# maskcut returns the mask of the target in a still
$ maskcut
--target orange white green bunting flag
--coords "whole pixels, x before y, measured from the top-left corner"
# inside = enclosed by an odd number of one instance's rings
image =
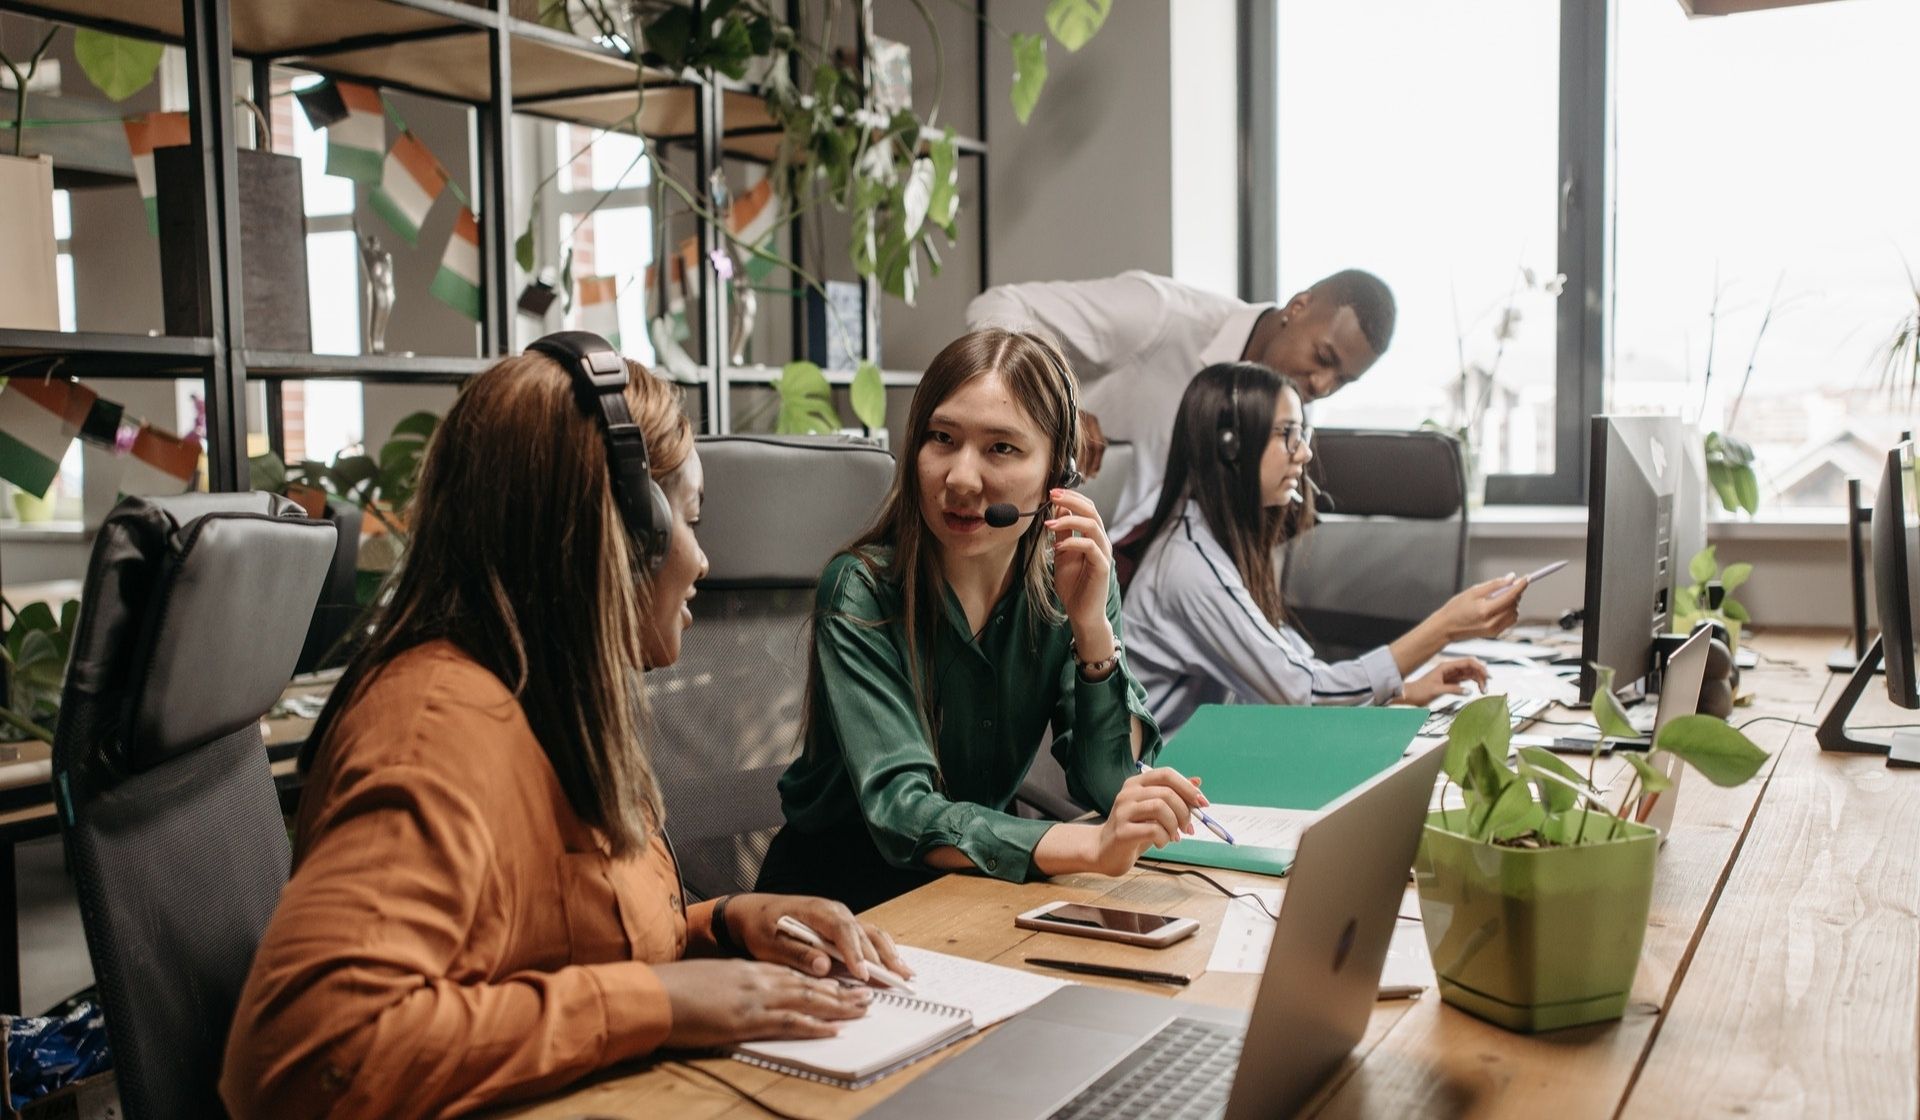
[[[621,347],[617,301],[618,290],[616,277],[600,276],[579,278],[576,282],[576,306],[577,328],[600,335],[617,351]]]
[[[87,418],[98,395],[73,380],[17,377],[8,379],[0,393],[0,476],[35,497],[43,497],[57,476],[60,464]]]
[[[479,249],[479,232],[476,218],[470,210],[462,206],[457,216],[438,271],[430,286],[432,294],[469,318],[477,320],[481,317]]]
[[[327,126],[327,147],[326,173],[373,185],[381,184],[386,132],[386,115],[380,93],[373,87],[349,82],[334,82],[338,95],[348,115]]]
[[[751,189],[735,199],[729,217],[729,230],[743,245],[762,250],[770,250],[778,212],[773,195],[771,179],[763,179]],[[758,282],[774,269],[774,264],[763,256],[741,250],[739,255],[744,258],[744,270],[749,280]]]
[[[369,203],[408,243],[417,245],[420,228],[432,206],[446,185],[447,179],[437,160],[426,146],[410,132],[402,132],[386,156],[380,184],[369,196]]]
[[[150,426],[143,426],[135,438],[130,455],[126,457],[118,493],[124,496],[170,495],[182,493],[192,485],[201,460],[201,446],[198,439],[177,437]]]
[[[153,151],[158,148],[184,146],[191,143],[191,126],[188,112],[151,112],[122,122],[129,144],[136,181],[147,215],[149,232],[158,235],[157,205],[157,183],[154,171]]]

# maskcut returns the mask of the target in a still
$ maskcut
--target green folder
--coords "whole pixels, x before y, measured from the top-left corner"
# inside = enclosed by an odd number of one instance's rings
[[[1307,707],[1251,705],[1207,705],[1200,707],[1160,755],[1156,764],[1204,777],[1203,792],[1213,803],[1316,811],[1398,762],[1430,713],[1422,707]],[[1294,856],[1293,850],[1179,840],[1163,849],[1150,849],[1144,858],[1278,875],[1286,875]]]

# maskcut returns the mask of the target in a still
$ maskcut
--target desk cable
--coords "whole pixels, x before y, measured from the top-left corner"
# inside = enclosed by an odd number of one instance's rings
[[[1236,892],[1209,876],[1199,871],[1172,868],[1149,860],[1138,864],[1144,869],[1170,875],[1190,877],[1199,879],[1230,899],[1249,899],[1270,918],[1278,920],[1277,914],[1268,908],[1263,899],[1251,892]]]
[[[683,1059],[669,1059],[664,1064],[681,1068],[701,1075],[717,1083],[736,1096],[778,1120],[811,1120],[778,1109],[743,1087],[709,1070]]]

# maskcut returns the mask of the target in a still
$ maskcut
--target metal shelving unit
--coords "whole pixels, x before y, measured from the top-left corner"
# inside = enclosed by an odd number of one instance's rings
[[[325,5],[280,0],[0,0],[0,10],[185,46],[193,137],[206,190],[206,279],[212,334],[198,338],[0,330],[0,365],[12,357],[58,356],[70,373],[118,377],[203,377],[207,383],[208,455],[212,489],[233,490],[247,486],[245,395],[249,379],[266,382],[271,413],[278,410],[280,382],[312,378],[431,384],[455,383],[484,369],[511,344],[515,295],[510,289],[513,232],[502,217],[513,213],[511,120],[516,113],[643,134],[692,154],[696,182],[704,182],[724,160],[773,161],[781,130],[751,85],[636,67],[618,51],[513,14],[525,0],[329,0]],[[482,306],[479,356],[316,355],[249,348],[236,277],[241,276],[234,115],[204,108],[234,103],[236,62],[251,63],[255,86],[265,85],[271,66],[282,65],[466,104],[476,112]],[[694,354],[710,375],[700,388],[702,425],[709,431],[729,430],[728,385],[766,383],[769,373],[752,367],[735,371],[727,368],[727,311],[722,282],[708,262],[720,239],[706,223],[699,223]],[[865,281],[864,352],[877,351],[878,284]],[[985,168],[980,164],[980,275],[986,275]],[[863,62],[872,0],[857,8],[857,42]],[[984,162],[987,148],[981,138],[961,138],[962,156]],[[889,386],[910,387],[917,374],[887,374]],[[793,299],[796,327],[804,320],[803,298]],[[790,253],[797,260],[801,246],[795,222]]]

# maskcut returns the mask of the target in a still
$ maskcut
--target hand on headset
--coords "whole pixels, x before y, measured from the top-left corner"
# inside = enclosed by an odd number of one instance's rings
[[[1112,636],[1106,608],[1113,561],[1112,546],[1099,513],[1092,500],[1080,492],[1068,489],[1054,489],[1047,495],[1054,515],[1044,523],[1054,536],[1054,586],[1078,642],[1102,635]],[[1101,660],[1104,656],[1103,649],[1082,649],[1082,660]]]

